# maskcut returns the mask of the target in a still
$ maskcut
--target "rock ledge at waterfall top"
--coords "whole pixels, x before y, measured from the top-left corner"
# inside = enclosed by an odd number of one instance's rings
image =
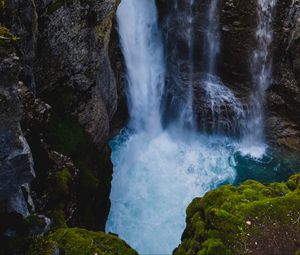
[[[299,254],[297,252],[300,247],[300,231],[299,227],[300,221],[300,174],[292,176],[286,183],[276,183],[265,185],[255,181],[249,180],[245,182],[239,187],[228,185],[207,193],[203,198],[198,198],[194,199],[187,209],[186,228],[182,236],[182,242],[178,248],[174,251],[174,255],[189,255],[193,254],[202,255],[257,254],[271,255],[290,254]]]

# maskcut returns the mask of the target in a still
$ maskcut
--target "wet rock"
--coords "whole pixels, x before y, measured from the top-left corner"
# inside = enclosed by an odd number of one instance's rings
[[[34,177],[33,162],[30,149],[24,137],[20,127],[21,113],[21,108],[17,93],[17,87],[19,67],[18,58],[12,55],[5,58],[0,58],[0,75],[1,79],[0,88],[0,158],[0,201],[6,200],[10,200],[9,205],[10,211],[17,211],[24,215],[27,215],[27,209],[21,190],[21,185],[31,182]]]

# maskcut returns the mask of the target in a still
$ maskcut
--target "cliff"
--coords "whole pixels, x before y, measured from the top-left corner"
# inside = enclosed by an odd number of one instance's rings
[[[66,227],[79,227],[96,230],[103,230],[110,207],[109,197],[112,174],[112,165],[110,159],[110,150],[107,144],[110,135],[123,125],[121,120],[115,126],[113,118],[118,109],[118,104],[123,101],[122,74],[120,55],[113,55],[110,63],[110,55],[115,53],[110,50],[109,45],[117,51],[119,43],[111,41],[112,25],[119,0],[101,1],[33,1],[16,0],[12,1],[1,1],[0,18],[0,72],[1,76],[0,93],[0,134],[1,138],[0,151],[1,162],[0,167],[0,241],[6,244],[1,249],[1,253],[14,255],[14,246],[22,255],[28,248],[28,237],[45,234],[51,229]],[[15,245],[20,238],[22,245]],[[127,120],[125,111],[123,121]]]
[[[272,58],[272,80],[267,92],[267,99],[263,107],[266,114],[266,133],[268,137],[268,143],[281,150],[300,151],[299,108],[300,110],[299,99],[299,26],[300,10],[299,1],[288,0],[290,1],[277,1],[272,24],[273,30],[273,41],[269,51]],[[209,56],[205,39],[207,35],[207,16],[208,8],[211,2],[207,0],[194,2],[192,10],[193,14],[193,45],[191,49],[193,53],[192,62],[188,56],[189,48],[187,36],[187,29],[186,16],[188,11],[186,2],[180,2],[176,11],[174,7],[174,3],[169,1],[157,0],[165,41],[167,64],[167,101],[169,92],[171,97],[168,102],[175,101],[174,108],[179,100],[172,95],[177,93],[179,98],[184,95],[185,87],[179,88],[179,92],[173,91],[172,85],[178,80],[186,86],[185,81],[189,75],[189,70],[193,70],[194,87],[194,109],[197,121],[202,123],[201,117],[203,113],[211,111],[210,104],[205,105],[203,99],[206,93],[201,87],[201,76],[205,70]],[[253,85],[253,78],[251,72],[251,60],[254,50],[257,46],[256,34],[257,22],[257,0],[248,1],[232,0],[219,0],[216,7],[216,14],[213,21],[218,24],[214,38],[220,44],[213,46],[221,48],[217,51],[216,66],[216,72],[225,85],[230,89],[246,110]],[[230,109],[231,105],[226,101],[221,104],[221,112],[219,121],[224,123],[224,127],[232,122]],[[209,113],[204,121],[210,123],[213,114]],[[167,108],[167,114],[172,115],[174,110]]]

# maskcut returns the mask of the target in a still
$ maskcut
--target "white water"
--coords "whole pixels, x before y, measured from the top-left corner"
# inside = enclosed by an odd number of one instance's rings
[[[160,36],[157,20],[157,12],[155,4],[153,0],[123,0],[118,9],[117,15],[122,51],[125,58],[128,87],[127,89],[129,102],[128,103],[130,118],[130,126],[138,132],[146,130],[152,133],[158,132],[161,128],[160,115],[160,109],[161,97],[163,92],[165,67],[164,66],[163,45]]]
[[[188,122],[192,126],[194,121],[193,104],[193,86],[195,81],[193,59],[193,39],[194,35],[193,26],[193,0],[189,0],[186,17],[188,26],[187,35],[188,44],[190,48],[189,59],[191,65],[188,75],[188,93],[178,118],[180,123],[174,122],[166,131],[162,128],[160,110],[164,85],[165,68],[163,46],[157,21],[157,12],[154,0],[122,0],[117,13],[122,50],[124,55],[127,70],[128,92],[128,102],[130,117],[128,128],[124,129],[122,133],[111,142],[114,171],[111,196],[112,205],[105,231],[116,233],[127,242],[141,254],[171,254],[174,248],[179,244],[181,235],[185,226],[185,209],[194,197],[199,196],[223,183],[232,183],[236,176],[234,154],[237,149],[236,141],[217,134],[211,136],[197,134],[190,128],[184,128]],[[228,107],[233,120],[228,128],[232,130],[240,130],[240,123],[244,115],[242,106],[231,91],[217,77],[215,73],[215,63],[219,48],[217,37],[218,24],[210,24],[218,21],[214,14],[216,12],[217,0],[213,0],[208,11],[209,16],[207,40],[213,40],[213,45],[208,47],[207,72],[203,86],[206,101],[212,114],[213,133],[219,133],[225,127],[220,125],[219,120],[220,114],[224,115],[224,104]]]
[[[183,131],[180,124],[175,125],[164,131],[161,127],[160,104],[163,87],[164,63],[162,44],[157,24],[157,14],[154,0],[122,0],[117,13],[122,48],[126,63],[128,86],[128,102],[130,115],[129,128],[112,141],[111,145],[113,150],[112,160],[114,165],[111,198],[112,204],[106,230],[117,234],[124,239],[141,254],[171,254],[173,250],[179,243],[185,224],[185,209],[194,197],[202,195],[209,190],[224,182],[233,182],[235,175],[233,155],[234,145],[226,137],[196,135],[190,131]],[[189,88],[192,94],[193,70],[190,70]],[[191,28],[189,38],[193,42],[192,20],[189,20]],[[192,8],[188,16],[192,17]],[[192,101],[190,96],[186,99]]]
[[[222,81],[216,76],[209,74],[204,78],[203,85],[205,93],[205,102],[204,102],[207,106],[202,112],[202,122],[204,126],[204,130],[208,129],[207,125],[210,125],[210,129],[213,133],[218,134],[229,132],[229,131],[237,135],[244,126],[245,114],[243,107],[239,100],[238,100],[230,89],[224,85]],[[209,118],[211,118],[211,124],[207,123]]]
[[[267,148],[265,141],[265,130],[264,115],[265,95],[272,79],[272,65],[270,48],[273,38],[273,32],[272,25],[274,9],[276,5],[277,0],[258,0],[257,10],[258,24],[256,32],[257,48],[254,50],[251,62],[252,77],[253,85],[252,93],[250,97],[250,112],[245,135],[240,147],[242,154],[246,155],[250,155],[253,157],[260,158],[264,155]]]
[[[114,173],[111,198],[112,206],[107,225],[107,231],[118,233],[121,238],[123,238],[141,254],[171,254],[173,250],[180,242],[181,235],[185,226],[185,209],[195,196],[200,196],[224,182],[233,182],[235,175],[232,143],[223,137],[194,136],[180,138],[177,133],[169,130],[150,138],[148,133],[128,134],[123,134],[112,142],[113,153]]]
[[[206,62],[207,62],[207,73],[210,74],[214,75],[215,73],[215,67],[216,63],[215,62],[217,58],[217,54],[219,53],[219,40],[216,38],[219,36],[218,31],[219,21],[219,17],[216,11],[217,11],[217,7],[219,0],[211,0],[211,2],[208,11],[206,33],[206,37],[205,37],[208,50],[208,54]]]

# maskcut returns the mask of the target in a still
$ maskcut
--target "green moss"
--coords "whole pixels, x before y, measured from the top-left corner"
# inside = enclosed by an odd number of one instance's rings
[[[64,228],[68,227],[67,226],[65,218],[65,214],[63,210],[61,209],[56,209],[52,212],[51,217],[53,222],[52,223],[52,229]]]
[[[98,175],[92,170],[96,167],[91,164],[94,157],[96,163],[99,157],[98,153],[98,149],[91,143],[90,139],[76,120],[70,117],[62,118],[54,118],[52,121],[53,125],[51,126],[50,135],[50,139],[53,143],[54,148],[59,152],[69,156],[73,159],[75,164],[79,169],[79,175],[78,182],[79,188],[84,194],[88,193],[91,194],[96,191],[98,184]],[[66,185],[67,176],[63,175],[57,176],[61,181],[61,187],[66,191]]]
[[[51,192],[52,192],[52,196],[54,200],[59,201],[63,200],[68,196],[71,183],[72,177],[68,168],[64,168],[54,173],[50,180],[50,183],[52,187]],[[53,186],[55,186],[55,190],[53,187]]]
[[[89,255],[93,254],[104,255],[137,255],[137,253],[132,249],[123,241],[117,237],[112,235],[101,232],[94,232],[76,228],[67,228],[63,229],[59,229],[48,236],[46,239],[56,243],[62,253],[66,255]]]
[[[6,55],[14,52],[13,42],[17,40],[17,37],[12,34],[6,27],[1,24],[0,25],[0,55]],[[0,2],[0,8],[3,4],[4,7],[4,2]]]
[[[49,239],[41,237],[35,237],[32,242],[29,248],[27,255],[53,255],[56,248],[56,243],[53,241]]]
[[[197,255],[229,255],[230,253],[223,243],[220,239],[214,239],[213,238],[206,240],[202,245],[202,250],[197,253]]]
[[[275,183],[268,185],[264,185],[255,181],[250,180],[245,182],[239,187],[228,185],[208,193],[202,198],[197,198],[191,203],[187,209],[187,226],[183,235],[183,239],[182,243],[174,253],[175,255],[186,254],[192,249],[194,253],[198,255],[211,254],[244,254],[242,251],[245,243],[250,246],[254,243],[259,243],[266,242],[270,235],[274,235],[274,239],[278,238],[278,246],[285,237],[280,237],[281,233],[278,229],[282,229],[291,236],[296,236],[300,237],[300,229],[292,227],[296,219],[300,219],[300,195],[299,191],[300,181],[300,174],[291,177],[286,183]],[[195,246],[190,244],[192,240],[200,241],[200,247],[195,250]],[[289,247],[295,253],[295,245],[291,239]],[[266,229],[261,227],[266,225]],[[282,245],[286,245],[286,241]]]
[[[70,87],[62,86],[58,86],[52,91],[45,92],[43,99],[52,106],[51,117],[46,132],[47,139],[52,149],[71,158],[75,166],[79,171],[72,183],[72,191],[73,197],[76,201],[77,209],[77,215],[81,219],[77,219],[82,226],[90,228],[95,227],[95,210],[99,211],[95,204],[95,197],[99,195],[99,181],[103,182],[103,187],[110,182],[111,174],[110,169],[105,161],[105,154],[92,142],[90,137],[79,123],[76,116],[71,115],[74,110],[73,105],[78,103],[79,98],[89,96],[78,92]],[[50,183],[60,183],[60,192],[53,191],[53,206],[56,198],[61,203],[65,204],[64,196],[59,196],[59,193],[67,194],[68,188],[68,175],[60,173],[52,176],[53,181]],[[105,210],[105,203],[100,210]],[[59,209],[65,207],[61,205]]]

